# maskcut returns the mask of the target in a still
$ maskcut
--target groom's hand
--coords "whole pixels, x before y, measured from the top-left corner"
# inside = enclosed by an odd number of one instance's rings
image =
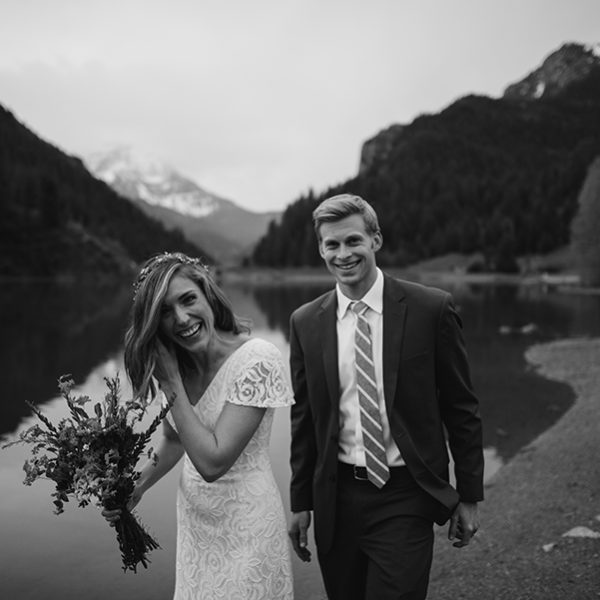
[[[309,510],[296,513],[292,513],[291,521],[289,531],[288,533],[291,540],[294,551],[301,560],[305,562],[310,562],[311,558],[311,553],[308,549],[307,534],[311,521],[311,515]]]
[[[479,520],[477,503],[472,503],[460,502],[451,518],[448,535],[449,540],[459,539],[453,543],[453,547],[461,548],[467,546],[479,528]]]

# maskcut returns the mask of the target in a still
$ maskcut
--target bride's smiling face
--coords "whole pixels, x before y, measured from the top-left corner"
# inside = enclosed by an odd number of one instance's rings
[[[159,332],[170,341],[189,351],[200,350],[207,347],[214,330],[214,316],[211,308],[205,296],[196,283],[191,280],[185,275],[175,274],[170,281],[161,309]]]

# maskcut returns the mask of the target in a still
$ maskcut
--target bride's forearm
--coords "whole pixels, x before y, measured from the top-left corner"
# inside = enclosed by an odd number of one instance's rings
[[[222,468],[218,442],[214,432],[204,425],[197,416],[190,404],[183,386],[172,386],[166,393],[175,400],[171,409],[171,414],[177,426],[178,434],[185,451],[197,470],[206,480],[211,481],[217,478],[221,473]]]
[[[266,409],[256,407],[240,406],[226,403],[213,430],[202,423],[190,404],[182,385],[170,387],[167,391],[163,388],[167,396],[174,399],[171,414],[176,424],[179,437],[187,455],[205,481],[214,481],[228,471],[240,454],[256,430]]]

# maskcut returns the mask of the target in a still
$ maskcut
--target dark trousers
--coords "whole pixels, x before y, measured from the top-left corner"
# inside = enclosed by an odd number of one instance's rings
[[[430,515],[435,501],[418,486],[405,467],[391,469],[391,479],[380,490],[368,481],[355,479],[353,466],[340,464],[339,469],[334,544],[326,554],[319,553],[318,557],[329,600],[421,600],[426,598],[433,551],[433,520]]]

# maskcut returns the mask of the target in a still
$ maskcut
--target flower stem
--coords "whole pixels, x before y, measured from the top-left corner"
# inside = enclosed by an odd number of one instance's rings
[[[124,571],[131,570],[136,574],[138,563],[141,563],[146,569],[150,561],[147,555],[149,552],[160,547],[158,543],[147,533],[134,514],[127,509],[123,509],[120,518],[115,525],[117,533],[117,539],[121,553]]]

